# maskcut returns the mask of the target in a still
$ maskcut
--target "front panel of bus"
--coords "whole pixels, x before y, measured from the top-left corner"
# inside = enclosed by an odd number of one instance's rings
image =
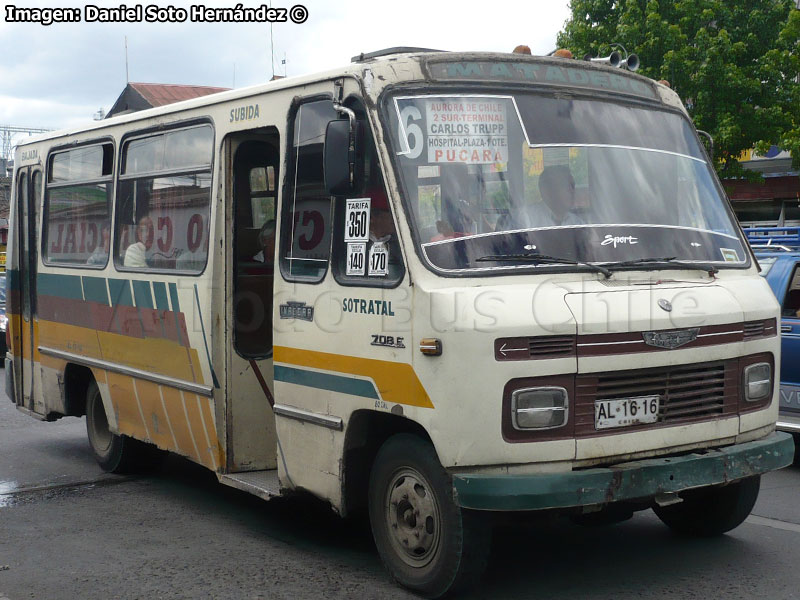
[[[774,395],[779,350],[776,328],[777,305],[766,284],[756,275],[749,250],[693,126],[676,102],[665,103],[656,84],[640,78],[608,90],[614,79],[565,67],[555,86],[466,82],[390,87],[380,98],[380,117],[387,131],[388,153],[411,234],[406,242],[413,282],[414,339],[435,339],[442,349],[440,357],[414,352],[414,366],[436,409],[419,415],[432,437],[444,465],[451,467],[515,465],[519,468],[566,468],[762,437],[772,430],[777,406]],[[461,71],[429,65],[434,74],[471,72],[462,63]],[[487,65],[478,65],[473,73],[489,73]]]

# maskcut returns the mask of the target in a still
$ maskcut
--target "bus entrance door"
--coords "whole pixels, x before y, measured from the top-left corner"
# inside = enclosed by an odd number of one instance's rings
[[[234,136],[228,143],[231,175],[228,179],[229,200],[226,207],[228,227],[226,233],[234,242],[227,247],[231,295],[227,317],[232,325],[228,330],[232,338],[228,343],[228,362],[229,392],[227,396],[227,467],[229,472],[242,474],[269,471],[276,481],[276,449],[273,388],[272,331],[276,202],[280,151],[278,134],[267,130]]]
[[[15,354],[14,373],[18,406],[29,412],[42,414],[45,409],[40,397],[35,406],[34,382],[35,376],[33,367],[36,344],[35,313],[36,277],[38,260],[37,245],[37,230],[38,202],[41,197],[42,185],[42,172],[37,168],[19,169],[17,181],[16,212],[17,217],[15,246],[18,253],[15,263],[18,275],[17,292],[18,306],[12,308],[13,318],[21,318],[21,326],[15,329],[19,334],[18,340],[13,340]]]

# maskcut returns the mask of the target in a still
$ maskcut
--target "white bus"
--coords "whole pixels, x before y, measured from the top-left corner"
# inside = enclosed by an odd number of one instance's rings
[[[104,469],[122,473],[154,457],[157,449],[178,453],[216,472],[221,482],[267,498],[303,489],[325,500],[341,515],[368,508],[377,548],[392,577],[429,598],[469,585],[485,565],[494,511],[558,510],[586,520],[651,508],[674,530],[699,535],[721,534],[743,522],[756,500],[760,474],[792,462],[792,439],[776,431],[779,306],[763,278],[678,95],[665,86],[621,69],[562,58],[394,49],[356,57],[343,69],[231,91],[34,137],[16,149],[11,219],[7,393],[19,410],[42,420],[85,415],[91,449]]]

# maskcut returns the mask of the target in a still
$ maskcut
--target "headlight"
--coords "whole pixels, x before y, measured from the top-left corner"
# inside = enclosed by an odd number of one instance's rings
[[[566,389],[559,387],[540,387],[515,390],[512,394],[511,405],[513,427],[518,430],[537,429],[549,429],[563,426],[567,423],[568,415],[568,395]]]
[[[758,363],[746,367],[744,370],[744,388],[745,400],[752,402],[762,400],[768,397],[772,391],[771,366],[769,363]]]

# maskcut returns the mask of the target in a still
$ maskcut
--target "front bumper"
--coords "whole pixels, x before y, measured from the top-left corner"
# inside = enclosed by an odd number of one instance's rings
[[[776,430],[796,434],[800,434],[800,417],[795,414],[791,415],[787,415],[780,413],[776,425]]]
[[[685,455],[647,459],[620,464],[605,468],[594,468],[570,472],[527,475],[493,475],[460,473],[452,476],[456,503],[466,509],[507,511],[551,509],[605,504],[618,501],[648,499],[665,492],[679,492],[689,489],[721,484],[785,467],[793,463],[794,443],[791,434],[776,432],[763,439],[722,448],[697,451]]]

